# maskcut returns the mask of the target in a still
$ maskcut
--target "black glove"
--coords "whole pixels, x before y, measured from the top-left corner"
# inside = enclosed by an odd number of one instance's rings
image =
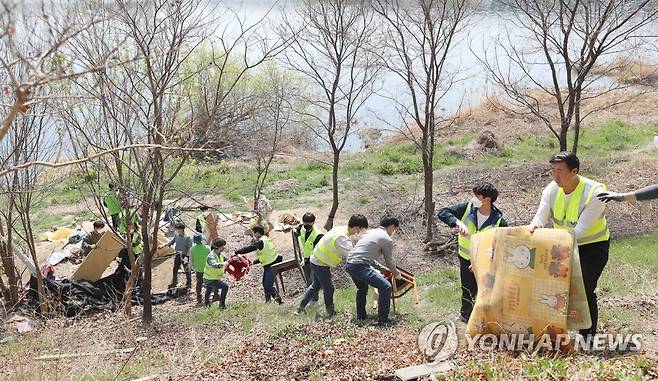
[[[619,202],[624,201],[624,197],[622,194],[614,192],[602,192],[597,195],[597,196],[599,200],[605,203],[607,203],[612,200],[615,201]]]

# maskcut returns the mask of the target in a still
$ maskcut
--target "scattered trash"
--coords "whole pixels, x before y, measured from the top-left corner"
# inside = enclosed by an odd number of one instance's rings
[[[47,241],[63,243],[64,244],[68,243],[68,238],[72,231],[68,228],[60,228],[53,231],[44,233],[41,237],[43,241]]]
[[[76,244],[82,241],[87,235],[87,233],[80,227],[68,235],[67,242],[69,244]]]
[[[96,248],[91,251],[85,258],[81,264],[72,276],[71,280],[77,280],[96,281],[100,279],[105,271],[111,263],[119,254],[120,250],[125,247],[124,241],[111,231],[106,231],[96,245]]]
[[[37,321],[24,316],[19,315],[15,315],[5,321],[5,331],[15,331],[19,334],[24,334],[34,330],[34,329],[38,328],[39,324]]]
[[[283,223],[283,224],[295,226],[299,224],[299,220],[296,215],[293,214],[288,212],[284,212],[279,218],[279,222]]]
[[[45,265],[55,266],[61,262],[65,259],[71,256],[71,253],[67,250],[62,250],[64,251],[60,251],[52,253],[48,258],[44,264]]]

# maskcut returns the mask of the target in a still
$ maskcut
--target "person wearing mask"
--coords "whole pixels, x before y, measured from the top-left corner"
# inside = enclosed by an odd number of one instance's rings
[[[99,220],[93,222],[93,230],[83,238],[81,246],[81,256],[86,257],[92,250],[96,248],[96,244],[101,238],[104,232],[103,231],[105,227],[105,223]]]
[[[389,326],[395,323],[389,317],[392,288],[391,282],[382,275],[379,270],[385,269],[378,261],[383,259],[386,267],[397,279],[402,279],[393,257],[393,244],[392,237],[399,226],[398,218],[387,216],[380,221],[379,228],[366,231],[358,241],[348,255],[346,269],[357,287],[356,298],[356,306],[357,320],[363,320],[367,319],[366,308],[367,291],[370,285],[378,289],[378,326]]]
[[[502,213],[494,204],[499,194],[493,183],[483,182],[472,188],[473,196],[470,201],[461,203],[440,209],[437,214],[438,219],[453,228],[457,228],[459,234],[458,239],[458,256],[460,264],[460,275],[462,295],[461,299],[460,318],[463,322],[467,322],[472,312],[477,292],[477,285],[475,277],[471,270],[470,236],[479,232],[498,227],[507,227],[507,223],[503,218]]]
[[[206,287],[204,300],[206,308],[210,306],[210,294],[214,292],[214,300],[212,301],[218,300],[220,309],[224,309],[225,305],[226,297],[229,287],[227,283],[222,280],[228,263],[223,253],[222,253],[226,245],[226,240],[218,238],[212,242],[211,251],[208,253],[203,273],[203,280]],[[218,291],[220,292],[218,296]]]
[[[310,256],[309,261],[311,272],[312,282],[306,290],[297,309],[296,314],[303,313],[308,303],[313,299],[317,300],[320,288],[323,290],[324,300],[327,313],[330,317],[336,314],[333,301],[334,290],[335,290],[332,280],[331,270],[339,266],[343,259],[353,248],[353,243],[357,236],[363,231],[368,228],[368,221],[366,217],[360,214],[353,214],[349,220],[347,226],[339,226],[335,227],[325,234],[314,247]]]
[[[307,287],[311,286],[312,280],[310,258],[313,250],[323,236],[323,234],[319,228],[314,225],[316,217],[311,213],[305,213],[302,218],[302,224],[293,230],[294,233],[297,238],[304,262],[303,269]],[[318,300],[317,293],[312,300],[316,303]]]
[[[175,223],[175,234],[171,241],[164,245],[158,247],[161,248],[174,246],[176,254],[174,259],[173,274],[172,281],[169,286],[169,288],[173,288],[177,287],[178,281],[178,271],[182,265],[184,269],[186,278],[186,287],[191,288],[191,267],[189,263],[189,256],[192,245],[192,241],[190,237],[185,234],[186,225],[181,222]]]
[[[279,304],[284,304],[274,285],[274,273],[271,266],[282,261],[282,256],[277,254],[273,242],[265,233],[263,226],[257,225],[252,228],[253,237],[256,240],[251,244],[235,251],[235,254],[246,254],[252,252],[256,252],[257,258],[253,263],[260,263],[263,269],[262,283],[266,302],[270,302],[272,298]]]
[[[195,273],[196,283],[196,296],[197,304],[202,304],[202,291],[204,280],[204,272],[211,249],[208,245],[203,244],[203,237],[199,234],[195,234],[193,238],[193,245],[190,251],[192,266]]]
[[[605,204],[597,196],[602,192],[608,191],[606,185],[579,175],[580,160],[573,152],[564,151],[555,155],[549,160],[553,181],[543,190],[539,207],[535,216],[528,227],[531,233],[537,229],[551,225],[555,228],[571,230],[575,236],[578,247],[584,285],[592,323],[590,328],[580,330],[580,334],[585,337],[596,334],[598,317],[597,297],[595,292],[598,280],[603,271],[608,260],[610,241],[610,234],[605,214]]]

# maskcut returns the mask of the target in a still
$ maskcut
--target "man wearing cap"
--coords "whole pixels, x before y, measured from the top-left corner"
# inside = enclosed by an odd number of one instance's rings
[[[178,272],[182,264],[184,269],[186,278],[186,287],[191,288],[191,269],[189,263],[189,256],[192,245],[192,241],[190,237],[185,234],[185,224],[178,222],[175,225],[175,234],[171,241],[164,245],[162,245],[158,248],[170,247],[174,245],[176,253],[174,261],[173,274],[172,281],[168,288],[173,288],[177,287],[178,281]]]
[[[205,296],[205,306],[210,307],[210,294],[214,292],[214,299],[213,301],[218,299],[220,309],[224,309],[226,297],[229,287],[227,283],[223,281],[223,276],[228,263],[223,253],[226,243],[225,239],[217,238],[212,243],[212,251],[208,252],[203,274],[204,283],[206,287]],[[220,293],[218,297],[218,290],[220,290]]]
[[[598,280],[608,260],[610,241],[610,234],[605,214],[605,204],[596,196],[600,193],[608,191],[606,185],[579,175],[580,161],[574,153],[565,151],[555,155],[549,160],[553,180],[543,191],[539,207],[535,216],[528,227],[532,233],[537,229],[551,225],[555,228],[572,230],[574,234],[578,248],[583,278],[592,324],[590,328],[580,330],[580,334],[586,337],[596,333],[598,316],[597,300],[595,291]]]
[[[195,273],[196,281],[196,296],[197,304],[202,304],[202,292],[204,275],[204,271],[211,249],[209,246],[202,243],[202,236],[199,234],[195,234],[193,238],[193,245],[190,251],[191,255],[192,267]]]

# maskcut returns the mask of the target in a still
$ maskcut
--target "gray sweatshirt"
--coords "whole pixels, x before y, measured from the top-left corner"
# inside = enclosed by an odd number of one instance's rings
[[[185,235],[181,236],[176,234],[172,239],[166,246],[170,247],[175,244],[175,249],[176,253],[180,253],[183,256],[188,256],[190,250],[192,246],[192,240],[189,236]]]
[[[386,231],[381,227],[369,230],[362,236],[349,254],[347,260],[347,264],[367,264],[379,269],[382,269],[378,261],[383,258],[387,268],[395,275],[399,275],[393,255],[393,241]]]

